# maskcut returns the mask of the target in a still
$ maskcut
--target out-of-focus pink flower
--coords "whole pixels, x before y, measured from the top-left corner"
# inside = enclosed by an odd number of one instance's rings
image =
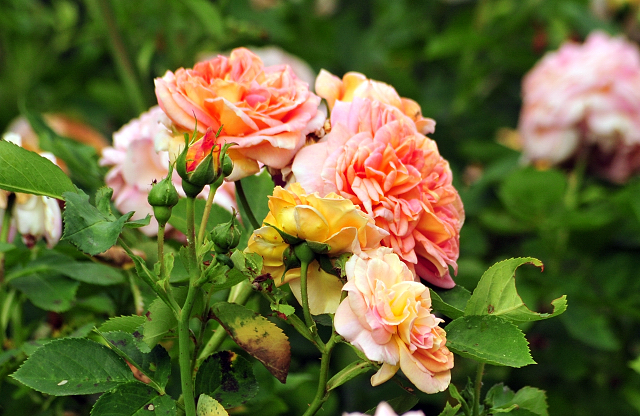
[[[336,101],[331,116],[331,131],[317,143],[301,148],[292,165],[293,178],[310,192],[319,192],[322,196],[332,191],[350,200],[375,219],[376,225],[391,233],[381,243],[393,249],[420,277],[439,287],[450,288],[455,285],[449,270],[449,265],[456,271],[459,252],[459,232],[464,220],[464,212],[460,198],[452,183],[452,175],[447,161],[439,154],[436,143],[417,131],[413,121],[395,107],[374,100],[357,98],[350,102]]]
[[[13,235],[16,229],[22,236],[23,242],[29,247],[33,246],[40,238],[44,237],[48,247],[51,248],[57,244],[61,237],[62,233],[62,220],[60,207],[56,199],[44,196],[19,193],[15,193],[15,205],[13,206],[12,217],[10,234]],[[9,192],[0,189],[0,229],[4,226],[2,218],[7,207]],[[18,145],[22,145],[22,138],[17,134],[12,132],[4,134],[3,139]],[[39,154],[56,164],[56,157],[50,153],[44,152]]]
[[[318,95],[326,100],[330,110],[332,109],[336,101],[350,102],[355,98],[369,98],[395,107],[399,109],[414,121],[419,132],[423,134],[429,134],[435,132],[435,121],[430,118],[423,118],[420,105],[411,99],[400,97],[393,87],[383,82],[367,79],[365,75],[355,72],[348,72],[341,79],[323,69],[318,76],[316,80],[315,88]]]
[[[234,142],[238,144],[227,152],[234,162],[234,172],[226,179],[233,180],[256,173],[260,163],[279,170],[288,165],[297,151],[305,143],[306,135],[320,129],[324,123],[325,115],[317,110],[321,99],[310,91],[307,84],[299,80],[288,65],[265,67],[259,57],[245,48],[239,48],[232,51],[230,57],[219,56],[208,61],[197,63],[193,69],[180,68],[174,73],[169,71],[162,77],[155,80],[158,102],[178,130],[193,131],[196,127],[202,134],[210,127],[217,131],[222,124],[223,129],[219,138],[221,142]]]
[[[620,37],[613,38],[602,32],[595,32],[588,36],[584,44],[569,42],[563,45],[558,51],[547,54],[523,79],[523,104],[519,125],[523,143],[523,159],[528,162],[540,162],[553,165],[573,159],[582,152],[588,155],[591,167],[605,177],[614,182],[623,182],[640,169],[640,53],[637,46]]]
[[[378,385],[388,380],[400,369],[422,392],[433,393],[445,390],[450,383],[450,370],[453,366],[453,355],[446,347],[446,335],[444,330],[438,326],[441,320],[431,313],[431,301],[428,287],[414,280],[413,274],[390,248],[381,247],[354,256],[344,265],[348,280],[343,289],[348,295],[338,308],[334,318],[334,324],[336,331],[373,361],[382,362],[382,367],[371,379],[372,385]]]
[[[390,405],[386,402],[382,402],[376,407],[376,411],[374,416],[398,416]],[[403,414],[402,416],[426,416],[422,411],[411,411]],[[343,416],[366,416],[362,413],[354,412],[352,413],[343,413]]]
[[[170,162],[169,150],[178,150],[173,148],[174,139],[167,127],[170,122],[162,110],[157,106],[144,113],[140,117],[129,122],[113,135],[113,147],[104,148],[100,164],[104,166],[112,166],[105,179],[108,186],[114,189],[113,199],[116,207],[123,213],[135,211],[133,219],[143,218],[148,214],[153,215],[152,209],[147,200],[148,194],[154,180],[158,181],[167,176]],[[215,194],[214,202],[230,210],[235,206],[235,192],[233,183],[224,183]],[[157,223],[152,216],[151,223],[140,230],[147,235],[152,236],[157,235]],[[184,196],[181,186],[181,177],[174,171],[172,179],[179,192]],[[202,196],[208,195],[209,188],[205,187]]]

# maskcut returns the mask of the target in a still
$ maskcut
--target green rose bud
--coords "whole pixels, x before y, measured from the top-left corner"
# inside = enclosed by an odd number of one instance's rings
[[[236,217],[234,211],[234,214],[228,222],[220,224],[214,227],[210,234],[211,241],[213,241],[215,248],[216,253],[226,253],[230,250],[236,247],[239,243],[242,232],[241,226]]]
[[[173,170],[171,167],[169,170],[168,176],[159,182],[154,184],[148,195],[148,202],[153,208],[155,216],[159,224],[164,226],[171,216],[172,207],[176,205],[180,199],[177,191],[171,180]]]

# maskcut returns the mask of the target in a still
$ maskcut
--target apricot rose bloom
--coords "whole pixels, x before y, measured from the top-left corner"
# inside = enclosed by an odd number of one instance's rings
[[[317,143],[301,148],[292,165],[293,178],[309,191],[325,195],[332,192],[350,200],[374,219],[377,225],[390,233],[381,244],[392,248],[418,276],[439,287],[448,288],[455,286],[449,270],[450,265],[457,273],[457,260],[459,253],[459,233],[464,220],[464,212],[461,200],[452,183],[452,174],[447,161],[439,154],[436,143],[417,131],[413,121],[396,108],[375,100],[356,98],[351,102],[337,101],[331,113],[331,131]]]
[[[155,79],[156,93],[159,104],[178,130],[192,132],[196,127],[201,134],[209,128],[217,131],[222,124],[224,126],[218,142],[232,142],[237,143],[228,153],[234,162],[234,171],[227,180],[235,180],[256,173],[260,163],[279,170],[287,166],[299,148],[305,143],[306,135],[320,129],[324,123],[325,115],[317,110],[321,99],[310,91],[307,84],[297,78],[289,66],[283,65],[265,67],[259,57],[245,48],[233,49],[229,57],[221,56],[197,64],[191,69],[180,68],[174,73],[169,71],[161,78]]]
[[[321,197],[317,194],[307,194],[299,184],[293,183],[288,190],[277,186],[269,200],[269,212],[263,223],[262,227],[254,231],[248,243],[247,251],[257,253],[263,257],[263,273],[270,273],[277,287],[287,282],[296,297],[300,302],[300,268],[295,268],[285,272],[283,254],[289,246],[273,226],[288,234],[306,241],[328,244],[330,248],[328,255],[335,256],[345,253],[359,253],[362,249],[376,247],[386,233],[374,225],[372,220],[350,201],[334,194]],[[310,310],[312,314],[334,313],[339,303],[343,284],[337,277],[322,270],[315,259],[309,266],[307,277]]]
[[[370,381],[375,386],[388,380],[400,369],[417,388],[426,393],[433,393],[444,391],[450,383],[450,370],[454,364],[453,355],[446,347],[446,333],[438,324],[443,321],[431,313],[431,300],[428,288],[421,283],[414,281],[413,274],[390,248],[382,247],[351,256],[345,267],[348,280],[343,289],[349,294],[338,308],[334,318],[335,330],[371,360],[384,363]]]
[[[523,104],[519,124],[519,131],[522,137],[523,157],[526,162],[540,162],[553,165],[576,159],[581,153],[588,157],[590,167],[603,176],[614,182],[623,182],[640,170],[640,51],[637,46],[621,37],[611,37],[603,32],[594,32],[588,36],[583,45],[568,41],[555,52],[549,53],[524,77],[522,89]]]
[[[356,72],[348,72],[341,79],[323,69],[316,78],[315,89],[317,94],[326,100],[330,111],[334,107],[336,100],[347,102],[353,101],[354,98],[368,98],[388,104],[399,109],[414,121],[419,132],[423,134],[429,134],[435,132],[435,121],[430,118],[423,118],[419,104],[408,98],[400,97],[396,90],[391,86],[380,81],[370,80],[363,74]]]

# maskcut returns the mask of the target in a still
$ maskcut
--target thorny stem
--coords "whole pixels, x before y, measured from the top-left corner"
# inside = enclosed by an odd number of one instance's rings
[[[473,408],[473,416],[480,416],[480,398],[482,386],[482,380],[484,372],[485,364],[481,362],[478,365],[475,381],[475,387]]]
[[[301,262],[300,277],[300,283],[302,302],[303,312],[306,324],[309,329],[315,334],[315,324],[312,318],[310,313],[309,306],[307,283],[307,275],[309,263],[307,262]]]
[[[0,222],[0,243],[4,243],[8,242],[8,237],[10,228],[12,212],[16,197],[14,193],[10,193],[7,200],[7,205],[3,215],[2,222]],[[5,269],[5,256],[4,252],[0,252],[0,285],[4,285]]]
[[[254,230],[255,229],[259,229],[260,225],[255,217],[247,200],[240,180],[236,180],[235,183],[238,201],[242,207]]]
[[[334,333],[327,343],[322,353],[320,373],[318,382],[318,386],[315,397],[307,410],[304,414],[304,416],[311,416],[316,414],[328,397],[327,384],[329,376],[329,367],[332,350],[340,338],[338,334]]]

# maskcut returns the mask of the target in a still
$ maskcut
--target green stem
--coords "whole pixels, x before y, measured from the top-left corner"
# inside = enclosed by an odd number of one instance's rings
[[[199,367],[204,360],[215,351],[217,350],[225,339],[227,335],[226,331],[220,326],[218,327],[201,351],[196,361],[196,367]],[[242,305],[246,303],[253,291],[251,286],[247,280],[233,287],[230,292],[228,298],[228,302]]]
[[[484,372],[485,363],[479,363],[476,375],[475,381],[473,410],[473,416],[480,416],[480,398],[482,386],[482,380]]]
[[[3,215],[2,222],[0,222],[0,243],[4,243],[8,242],[8,237],[11,223],[11,219],[14,203],[16,198],[14,193],[9,193],[7,201],[7,205]],[[5,267],[5,253],[0,251],[0,285],[4,285]]]
[[[96,20],[101,20],[107,30],[110,50],[121,79],[132,103],[135,109],[140,114],[149,107],[145,103],[144,96],[139,82],[137,78],[123,42],[115,20],[114,12],[108,0],[87,0]]]
[[[316,334],[315,328],[315,324],[311,316],[309,308],[308,292],[307,283],[307,275],[309,263],[307,262],[301,262],[300,277],[300,284],[302,301],[303,313],[306,325],[310,329],[312,333]]]
[[[201,221],[199,230],[198,235],[198,242],[202,243],[204,241],[204,237],[207,227],[208,220],[213,203],[214,197],[217,189],[213,189],[213,185],[210,185],[209,195],[208,196],[203,214]]]
[[[327,343],[322,353],[320,373],[318,382],[318,386],[315,397],[307,410],[304,414],[304,416],[311,416],[316,414],[328,397],[327,384],[329,377],[329,365],[332,351],[339,337],[335,332]]]
[[[164,240],[165,230],[166,224],[158,224],[157,244],[158,248],[158,260],[160,263],[160,280],[164,280],[167,276],[166,275],[166,271],[164,259]]]
[[[238,201],[242,207],[253,228],[256,229],[260,228],[260,225],[255,217],[247,200],[240,180],[235,182],[237,197]]]
[[[180,317],[178,327],[179,355],[179,359],[182,393],[184,399],[185,411],[186,416],[196,416],[195,400],[194,395],[192,370],[193,366],[193,357],[191,351],[191,341],[189,324],[196,293],[199,289],[196,285],[200,277],[201,272],[196,252],[195,229],[195,198],[187,197],[187,228],[188,258],[188,267],[190,279],[186,300],[180,312]]]

